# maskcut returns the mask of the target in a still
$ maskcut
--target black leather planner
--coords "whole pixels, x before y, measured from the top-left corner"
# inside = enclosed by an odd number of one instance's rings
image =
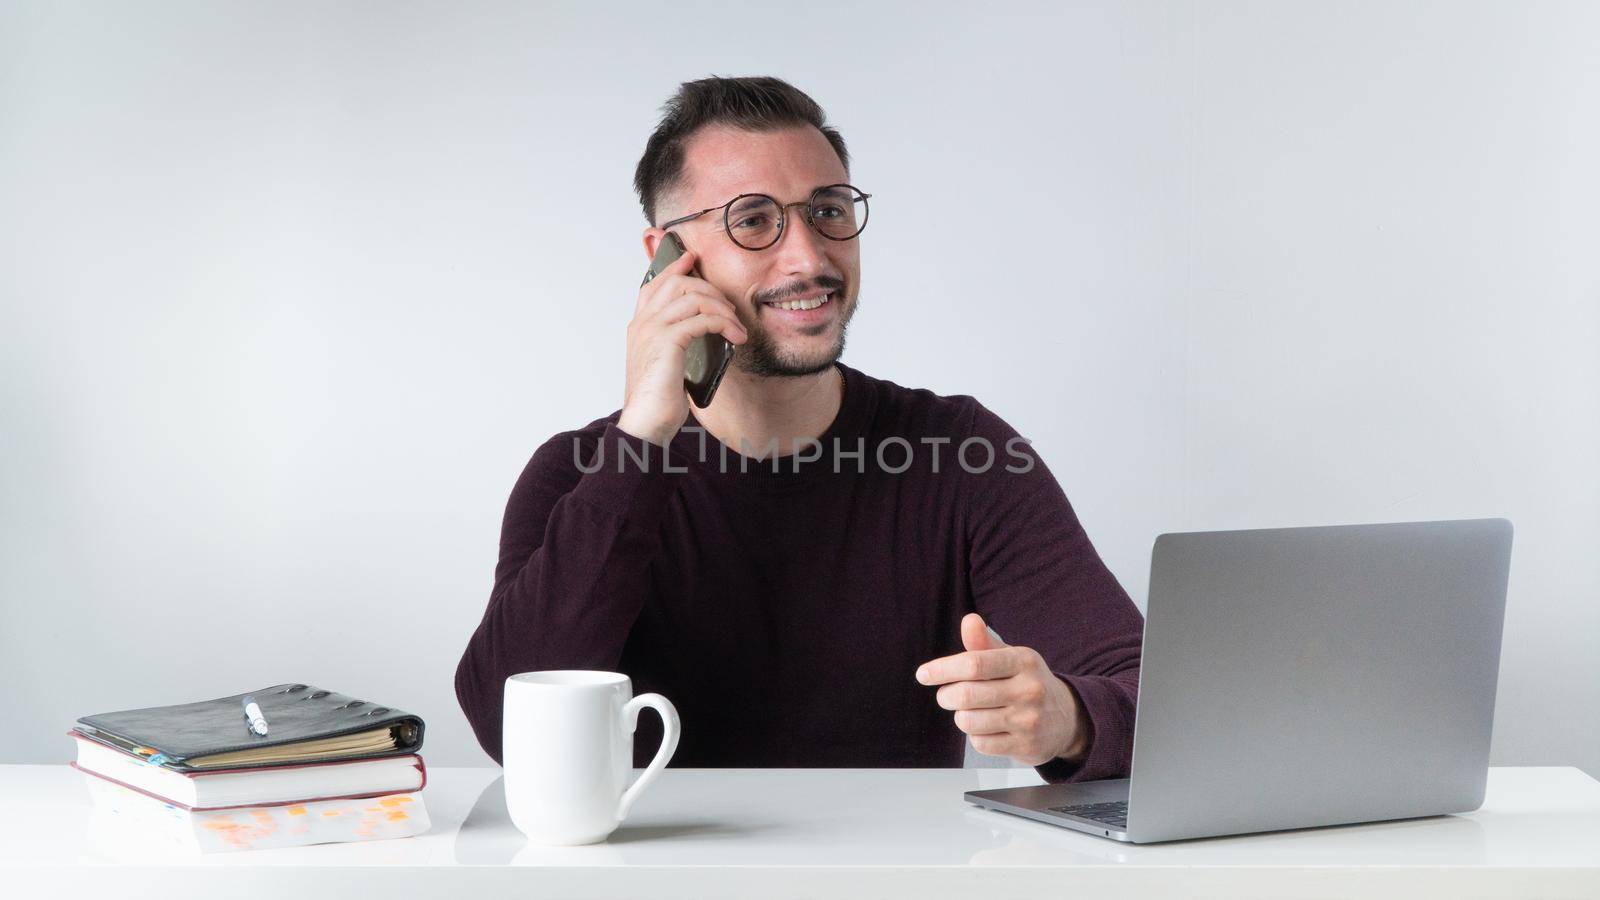
[[[323,761],[363,759],[418,753],[423,741],[424,724],[420,716],[373,702],[304,684],[281,684],[242,694],[185,704],[110,712],[78,718],[75,733],[161,766],[182,771],[200,771],[222,766],[229,768],[253,768]],[[267,735],[256,734],[244,714],[243,698],[252,697],[266,723]]]

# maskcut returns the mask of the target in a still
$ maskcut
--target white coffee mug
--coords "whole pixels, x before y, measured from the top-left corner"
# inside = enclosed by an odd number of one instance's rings
[[[502,756],[507,809],[514,824],[532,841],[548,845],[588,844],[605,840],[626,817],[633,802],[667,764],[676,749],[680,733],[679,715],[673,704],[660,694],[648,693],[633,698],[631,678],[621,673],[583,670],[525,672],[507,677],[504,695]],[[651,763],[629,787],[638,712],[648,705],[661,715],[664,726],[662,742]]]

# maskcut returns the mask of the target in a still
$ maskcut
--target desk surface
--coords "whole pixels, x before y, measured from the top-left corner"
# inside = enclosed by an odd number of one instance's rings
[[[432,824],[430,833],[409,839],[203,855],[133,851],[92,824],[85,776],[64,766],[0,765],[0,793],[11,806],[0,825],[0,881],[114,890],[121,896],[252,895],[329,895],[392,889],[403,896],[470,896],[464,890],[509,890],[520,896],[607,897],[649,893],[656,897],[861,895],[995,897],[1096,887],[1161,896],[1253,896],[1348,893],[1418,896],[1600,896],[1600,784],[1576,768],[1491,768],[1485,805],[1471,814],[1151,845],[1120,843],[970,806],[962,791],[1041,783],[1033,769],[667,769],[634,806],[629,820],[605,844],[551,849],[527,844],[507,819],[498,768],[433,768],[424,794]]]

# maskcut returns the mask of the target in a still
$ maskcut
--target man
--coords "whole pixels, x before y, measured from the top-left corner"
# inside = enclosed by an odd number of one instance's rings
[[[489,605],[456,670],[457,695],[485,751],[500,761],[503,681],[509,674],[530,670],[595,669],[628,673],[637,692],[660,691],[679,707],[683,731],[674,766],[960,766],[964,733],[980,753],[1013,758],[1053,782],[1123,777],[1129,768],[1143,618],[1093,549],[1060,487],[1015,431],[972,398],[909,390],[838,363],[860,290],[860,239],[870,195],[849,186],[849,155],[811,98],[776,78],[710,78],[682,85],[648,144],[634,180],[648,222],[642,238],[647,261],[671,228],[690,251],[639,291],[626,339],[626,387],[623,408],[576,431],[556,435],[534,454],[509,497]],[[710,407],[692,410],[683,386],[686,347],[705,334],[721,335],[737,347]],[[645,766],[658,745],[659,722],[640,717],[634,764]]]

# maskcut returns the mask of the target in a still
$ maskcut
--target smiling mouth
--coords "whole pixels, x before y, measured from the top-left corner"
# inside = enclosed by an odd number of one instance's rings
[[[832,292],[817,297],[802,299],[763,303],[762,305],[770,308],[788,311],[806,311],[821,308],[834,300],[836,292]]]

